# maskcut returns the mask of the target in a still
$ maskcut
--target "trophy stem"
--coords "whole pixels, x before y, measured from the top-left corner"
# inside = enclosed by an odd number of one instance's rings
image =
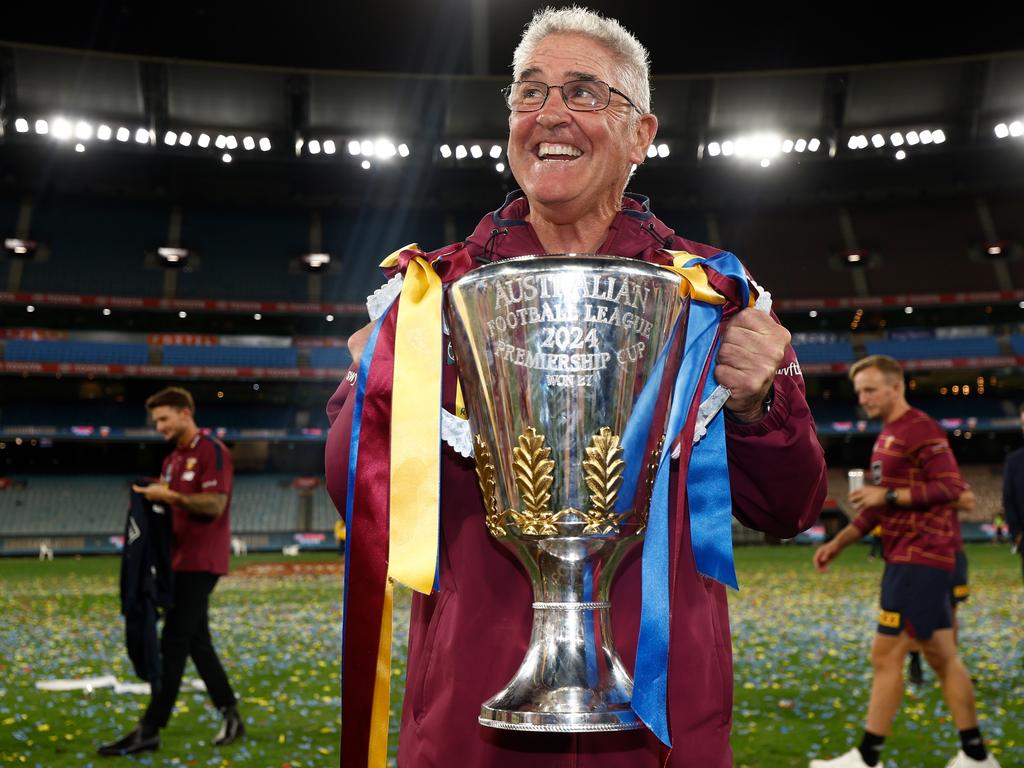
[[[482,705],[479,722],[483,725],[502,729],[549,732],[580,732],[629,730],[643,727],[630,706],[633,682],[612,642],[608,594],[610,579],[597,579],[596,601],[575,600],[579,593],[558,599],[556,585],[577,585],[589,582],[587,561],[552,558],[549,553],[534,560],[537,570],[528,568],[534,575],[534,614],[531,638],[522,665],[506,687]]]

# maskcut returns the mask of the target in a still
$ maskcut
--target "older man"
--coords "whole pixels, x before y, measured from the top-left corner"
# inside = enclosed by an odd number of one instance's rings
[[[725,587],[698,574],[690,545],[680,546],[672,599],[668,694],[669,725],[675,749],[669,754],[650,731],[568,734],[493,730],[478,725],[479,705],[503,686],[517,669],[531,632],[530,581],[508,553],[489,536],[473,463],[443,448],[439,588],[428,596],[414,595],[411,613],[408,668],[398,758],[400,766],[598,766],[726,768],[731,765],[732,660]],[[528,26],[513,56],[515,81],[505,89],[509,118],[509,167],[522,188],[484,218],[465,242],[428,256],[446,281],[454,269],[527,254],[596,252],[670,265],[669,249],[709,258],[721,250],[682,238],[653,214],[646,198],[624,192],[634,166],[643,163],[659,124],[651,109],[646,49],[620,24],[580,8],[541,10]],[[734,515],[743,523],[783,538],[792,536],[815,521],[826,491],[825,469],[787,331],[766,314],[746,308],[731,315],[724,330],[716,370],[716,380],[730,388],[726,433]],[[327,407],[333,424],[327,447],[328,487],[340,510],[345,508],[353,411],[356,365]],[[624,660],[630,668],[636,653],[641,597],[641,553],[635,549],[622,565],[611,593],[613,633]],[[355,706],[343,710],[342,761],[347,767],[371,763]],[[450,359],[444,369],[442,397],[445,408],[454,410],[456,373]],[[690,518],[683,505],[673,523],[676,538],[689,542]],[[369,326],[349,339],[354,360],[358,361],[371,332]],[[383,324],[374,347],[389,354],[389,324]],[[362,598],[350,590],[345,609],[351,611]],[[678,462],[673,462],[671,488],[675,498]],[[346,636],[346,655],[357,644]]]

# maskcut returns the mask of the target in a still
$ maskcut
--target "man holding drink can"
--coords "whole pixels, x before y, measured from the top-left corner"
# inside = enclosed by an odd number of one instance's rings
[[[946,768],[999,767],[994,757],[987,753],[978,725],[972,681],[957,652],[949,585],[956,559],[958,528],[955,506],[966,487],[943,430],[935,421],[906,401],[902,368],[896,360],[876,354],[856,362],[849,372],[859,403],[869,418],[882,420],[883,429],[875,442],[871,458],[871,484],[865,484],[863,470],[851,471],[849,500],[858,516],[833,539],[816,550],[813,561],[820,572],[844,549],[880,524],[886,568],[882,583],[880,613],[871,653],[874,674],[864,733],[860,745],[834,760],[812,760],[809,768],[856,768],[882,765],[880,753],[902,699],[904,658],[917,642],[937,674],[961,740],[961,749]]]

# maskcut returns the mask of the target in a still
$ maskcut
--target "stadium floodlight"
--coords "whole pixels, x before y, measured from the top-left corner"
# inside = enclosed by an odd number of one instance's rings
[[[402,143],[398,145],[398,153],[400,157],[405,158],[410,155],[410,150],[407,144]]]
[[[375,155],[380,158],[387,159],[394,157],[397,153],[397,149],[393,142],[386,138],[378,138],[374,145]]]
[[[858,252],[848,252],[844,254],[846,262],[849,264],[854,264],[861,263],[862,259],[862,255]]]
[[[664,143],[658,145],[657,149],[657,153],[660,158],[665,158],[669,156],[670,152],[669,146]]]
[[[760,166],[763,168],[768,168],[771,164],[771,160],[768,158],[762,158],[760,162]]]
[[[915,146],[920,143],[920,139],[919,134],[915,131],[909,131],[905,136],[907,144],[911,146]]]
[[[733,141],[729,140],[722,142],[721,149],[723,156],[732,156],[735,151],[735,145]]]
[[[122,126],[118,128],[116,135],[116,139],[120,142],[127,142],[130,138],[130,132],[128,128]]]
[[[872,145],[876,148],[881,148],[885,145],[885,141],[884,137],[880,134],[877,133],[872,136],[871,141]]]
[[[29,128],[28,121],[24,118],[17,118],[15,121],[15,128],[16,132],[20,133],[24,133],[28,132]]]
[[[890,143],[895,147],[901,147],[904,143],[904,138],[902,134],[898,132],[895,132],[890,135]]]
[[[320,142],[315,139],[310,139],[307,145],[308,150],[311,155],[317,155],[321,152]]]
[[[85,145],[79,142],[80,143],[76,143],[75,147],[75,151],[78,153],[83,153],[85,150]]]
[[[227,164],[231,163],[233,158],[231,154],[225,152],[222,156],[221,158],[223,163]]]
[[[912,314],[914,310],[912,306],[906,306],[904,309],[904,313],[910,315],[908,314]]]
[[[261,313],[256,312],[258,313],[254,313],[253,318],[253,319],[258,321],[262,319],[262,317]]]
[[[332,140],[328,139],[323,142],[323,150],[325,154],[330,155],[334,155],[336,152],[336,143]]]
[[[788,154],[792,152],[795,146],[794,140],[789,139],[785,139],[782,144],[782,152]]]
[[[1008,126],[1004,123],[1000,123],[995,126],[994,130],[996,137],[1001,139],[1009,137],[1009,130]]]
[[[5,238],[4,243],[4,248],[11,255],[22,257],[29,256],[36,251],[37,245],[35,241],[19,238]]]
[[[85,141],[91,139],[93,135],[93,128],[90,123],[83,121],[77,121],[75,128],[75,137],[80,140]]]
[[[97,138],[102,141],[109,141],[112,136],[112,130],[109,125],[102,124],[98,126],[96,134]]]
[[[359,156],[361,153],[361,145],[359,141],[355,140],[350,140],[347,146],[349,154],[353,156]]]
[[[228,150],[235,150],[238,146],[237,138],[233,135],[228,135],[226,138],[226,145]]]
[[[360,142],[360,149],[363,156],[369,157],[373,157],[375,154],[374,142],[368,139],[367,139]]]
[[[254,139],[250,135],[243,138],[242,144],[245,150],[251,150],[255,149],[256,143]]]
[[[57,117],[52,121],[51,128],[51,134],[55,139],[64,140],[71,138],[73,131],[71,123],[66,119],[62,117]]]
[[[809,313],[809,317],[813,318],[817,318],[818,314],[817,310],[810,310]]]
[[[937,129],[932,132],[932,140],[934,144],[943,144],[946,140],[945,132],[941,129]]]
[[[35,309],[34,305],[27,305],[25,310],[29,313],[34,313]]]
[[[361,168],[364,170],[368,170],[371,168],[371,164],[369,160],[363,160],[361,163]]]
[[[137,128],[135,135],[135,141],[140,144],[144,144],[149,143],[150,139],[150,135],[149,131],[144,128]]]
[[[312,272],[321,272],[326,270],[331,261],[330,253],[322,252],[316,253],[309,253],[300,255],[300,261],[305,269]]]
[[[816,152],[820,147],[821,143],[818,138],[813,138],[808,142],[807,147],[808,151],[812,152]]]
[[[109,316],[113,313],[112,312],[110,308],[104,307],[102,311],[103,316]]]
[[[225,135],[219,134],[214,142],[214,146],[218,149],[225,149],[227,145],[227,139]]]
[[[38,135],[44,135],[48,134],[49,130],[49,126],[48,122],[44,119],[37,119],[35,122],[35,130]]]
[[[165,246],[157,248],[157,254],[160,259],[163,266],[173,267],[180,266],[186,262],[191,254],[190,250],[180,247]]]
[[[721,145],[717,142],[710,142],[707,146],[707,153],[712,157],[718,157],[721,153]]]
[[[177,142],[178,138],[177,134],[173,131],[166,131],[164,138],[164,143],[169,146],[174,146]]]
[[[646,154],[649,159],[657,156],[657,150],[655,145],[651,144],[648,148]]]
[[[808,143],[804,138],[799,138],[794,142],[793,147],[794,150],[799,153],[803,153],[808,147]]]
[[[1009,124],[1009,132],[1010,136],[1016,138],[1024,135],[1024,124],[1020,120],[1016,120]]]
[[[491,146],[489,153],[490,158],[494,159],[498,159],[501,155],[502,149],[499,145],[496,144]]]
[[[261,151],[265,152],[270,151],[272,147],[270,139],[267,137],[262,137],[259,141],[259,146]]]
[[[325,318],[327,322],[333,322],[335,318],[333,314],[328,314]]]
[[[445,144],[440,146],[439,151],[442,157],[446,159],[450,158],[452,155],[452,151],[449,145]]]
[[[895,154],[895,160],[901,160],[905,159],[907,155],[905,150],[899,149]]]
[[[183,131],[178,138],[180,146],[187,147],[191,145],[192,139],[192,134],[186,131]]]
[[[495,164],[495,170],[499,173],[503,173],[505,170],[505,164],[500,162]]]
[[[460,144],[456,146],[455,152],[455,156],[457,160],[464,159],[468,154],[467,150],[465,146]]]
[[[479,145],[474,144],[470,148],[470,155],[475,159],[481,158],[483,154],[482,149]]]
[[[209,135],[205,133],[201,133],[197,141],[198,146],[201,148],[206,148],[210,145],[211,139]]]
[[[926,145],[932,143],[932,133],[929,129],[924,129],[919,133],[919,137],[921,144]]]
[[[184,310],[180,310],[178,313],[178,318],[183,319],[187,318],[187,312]]]

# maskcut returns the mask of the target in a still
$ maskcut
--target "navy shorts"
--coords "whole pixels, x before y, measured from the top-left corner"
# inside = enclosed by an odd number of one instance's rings
[[[950,583],[952,578],[949,572],[928,566],[912,564],[887,564],[882,580],[881,607],[877,629],[878,633],[895,636],[905,631],[912,637],[922,640],[928,640],[936,630],[952,628],[953,622]]]
[[[967,560],[964,552],[961,550],[956,553],[956,560],[954,570],[952,575],[951,598],[954,604],[965,602],[969,598],[968,567]]]

